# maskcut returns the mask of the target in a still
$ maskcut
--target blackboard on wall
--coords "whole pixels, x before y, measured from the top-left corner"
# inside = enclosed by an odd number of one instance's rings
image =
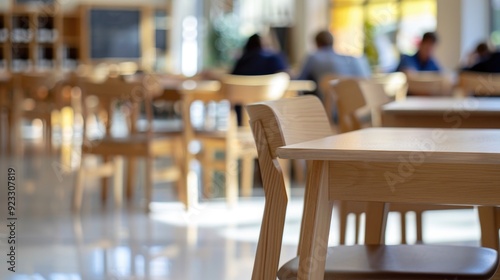
[[[141,57],[140,41],[140,10],[126,9],[122,10],[110,9],[92,9],[89,16],[90,28],[90,55],[92,59],[122,58],[129,59],[136,59]]]

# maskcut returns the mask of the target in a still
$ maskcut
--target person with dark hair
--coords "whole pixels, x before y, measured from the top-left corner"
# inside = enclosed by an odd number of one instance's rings
[[[309,55],[304,64],[298,79],[315,81],[318,85],[320,82],[322,77],[327,74],[333,74],[346,77],[360,77],[367,78],[372,74],[368,63],[365,57],[356,58],[356,57],[341,55],[336,53],[333,48],[334,40],[334,36],[328,31],[324,30],[317,33],[315,37],[315,41],[317,49],[315,53]],[[318,91],[313,93],[320,97],[321,97]]]
[[[235,75],[266,75],[281,72],[286,72],[288,68],[287,64],[281,55],[267,50],[263,47],[262,38],[257,34],[253,34],[248,40],[243,49],[243,54],[237,61],[231,73]]]
[[[438,42],[438,38],[436,33],[432,32],[428,32],[423,35],[417,51],[413,56],[403,55],[402,54],[401,59],[396,71],[406,72],[417,71],[440,71],[441,68],[433,56],[435,48]]]
[[[491,73],[500,73],[500,52],[494,52],[486,58],[471,67],[463,69],[463,70],[476,72]]]
[[[492,52],[487,42],[480,42],[475,48],[467,57],[467,61],[465,62],[464,69],[466,69],[486,60],[491,56]]]

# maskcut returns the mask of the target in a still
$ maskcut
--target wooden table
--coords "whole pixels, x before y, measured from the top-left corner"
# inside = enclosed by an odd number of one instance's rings
[[[500,129],[473,130],[469,129],[380,128],[370,128],[278,148],[278,157],[286,159],[305,159],[311,161],[306,188],[303,221],[303,233],[301,237],[299,251],[300,258],[299,271],[299,279],[323,279],[325,258],[331,218],[332,200],[362,201],[374,202],[367,214],[372,210],[385,207],[383,202],[406,203],[425,203],[463,205],[482,205],[493,211],[495,205],[500,205]],[[383,239],[383,216],[376,215],[367,218],[367,229],[370,234],[366,236],[365,244],[379,244]],[[491,234],[498,236],[498,229],[492,229]]]
[[[500,128],[500,98],[491,97],[481,98],[466,98],[460,99],[456,98],[426,97],[408,97],[405,101],[392,102],[382,107],[382,125],[385,127],[419,127],[442,128]]]

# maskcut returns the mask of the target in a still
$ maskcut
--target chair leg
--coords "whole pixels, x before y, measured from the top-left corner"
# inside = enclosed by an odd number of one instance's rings
[[[250,156],[247,156],[242,158],[242,165],[241,182],[242,196],[247,197],[251,197],[252,195],[253,182],[254,168],[254,158]]]
[[[400,212],[401,234],[401,244],[407,244],[406,235],[406,212]]]
[[[423,243],[423,223],[422,219],[423,213],[422,211],[416,211],[416,242],[419,244]]]
[[[233,206],[237,203],[238,195],[238,160],[230,156],[226,156],[225,182],[226,192],[226,199],[229,207]]]
[[[149,156],[145,158],[146,163],[145,170],[145,189],[146,209],[145,207],[146,212],[150,212],[150,204],[152,200],[153,179],[153,168],[154,158],[150,156]]]
[[[289,200],[291,196],[291,185],[290,166],[290,160],[286,159],[279,159],[279,162],[282,170],[286,189]]]
[[[370,245],[377,245],[385,243],[385,234],[387,218],[389,211],[389,204],[385,203],[377,202],[367,202],[367,207],[365,223],[366,227],[365,232],[365,244]]]
[[[293,169],[295,177],[295,181],[300,184],[303,184],[305,180],[305,170],[304,161],[302,160],[293,160]]]
[[[480,223],[481,231],[481,246],[491,248],[499,251],[499,240],[498,229],[496,225],[496,214],[495,207],[478,207],[478,211]]]
[[[116,156],[114,160],[114,166],[115,172],[114,170],[113,187],[114,195],[115,207],[117,208],[121,206],[122,202],[123,192],[122,193],[123,187],[123,161],[122,157],[121,157]]]
[[[186,156],[183,153],[183,149],[179,140],[174,147],[173,152],[174,165],[179,169],[179,175],[177,179],[176,184],[177,193],[179,201],[183,202],[187,201],[187,184],[186,186],[187,178],[187,173],[185,169],[186,165],[185,160],[187,160]]]
[[[346,210],[346,208],[345,203],[349,203],[347,202],[337,201],[338,205],[339,226],[339,244],[341,245],[345,245],[346,237],[347,224],[348,214],[349,214]]]
[[[359,213],[355,213],[355,218],[354,222],[355,226],[355,244],[359,244],[360,225],[361,219],[361,215]]]
[[[129,157],[128,160],[127,165],[126,192],[126,196],[127,202],[131,202],[135,190],[137,169],[136,171],[137,164],[136,163],[137,159],[134,157]]]
[[[46,151],[48,155],[52,154],[52,123],[51,116],[49,115],[45,122],[44,132],[45,136],[45,143],[47,151]]]
[[[213,182],[214,170],[210,167],[212,166],[211,161],[215,160],[214,157],[214,152],[211,148],[206,148],[202,155],[201,161],[203,170],[202,169],[203,193],[203,197],[206,198],[212,198],[214,189]]]
[[[83,163],[84,163],[83,156],[82,154],[81,162],[80,166],[76,175],[75,185],[74,189],[73,198],[73,211],[76,212],[80,211],[82,203],[83,193],[84,183],[85,173]]]
[[[104,206],[107,200],[107,194],[109,182],[109,178],[108,177],[105,177],[101,178],[101,201],[103,206]],[[103,164],[106,165],[109,163],[109,156],[103,156]]]

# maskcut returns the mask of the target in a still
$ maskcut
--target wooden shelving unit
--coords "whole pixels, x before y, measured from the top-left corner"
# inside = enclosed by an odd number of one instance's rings
[[[23,0],[21,4],[16,0],[12,0],[10,11],[3,14],[5,27],[8,31],[8,38],[3,44],[6,66],[7,69],[12,72],[39,71],[59,69],[61,65],[61,55],[62,40],[61,36],[62,24],[62,16],[59,10],[59,1],[43,1],[29,3]]]
[[[9,31],[7,18],[7,14],[5,13],[0,13],[0,71],[6,71],[7,69],[8,54],[8,49],[9,51],[8,45]]]
[[[64,69],[75,69],[81,61],[81,46],[82,42],[81,29],[81,21],[79,13],[76,12],[71,14],[66,14],[63,16],[62,33],[62,64]]]
[[[63,13],[60,8],[60,1],[52,0],[11,0],[11,6],[5,11],[0,11],[0,71],[21,72],[31,71],[64,70],[74,70],[79,64],[116,63],[134,61],[141,69],[163,72],[170,69],[170,9],[169,0],[165,6],[149,6],[134,5],[117,6],[109,4],[100,4],[82,5],[74,11]],[[92,9],[108,9],[113,10],[134,9],[140,11],[140,56],[137,60],[129,59],[92,59],[90,53],[90,46],[91,42],[89,14]]]

